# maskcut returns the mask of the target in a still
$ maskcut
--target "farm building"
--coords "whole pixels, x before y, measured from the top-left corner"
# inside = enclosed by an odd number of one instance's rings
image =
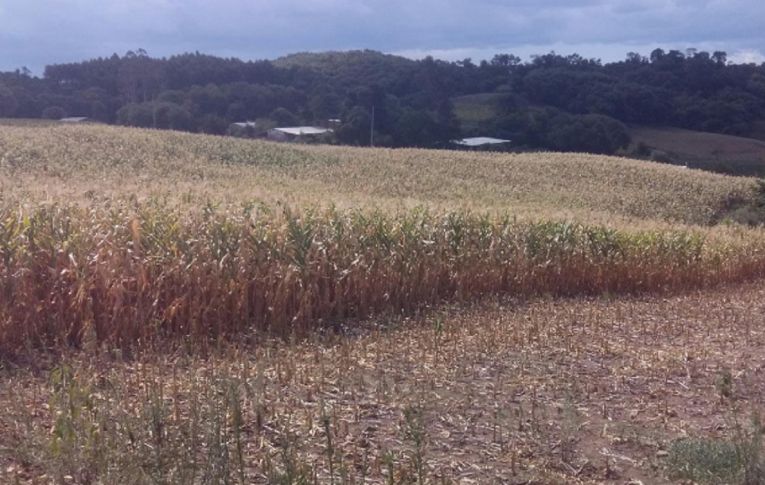
[[[511,142],[511,140],[495,138],[491,137],[471,137],[457,140],[452,140],[452,143],[458,145],[469,148],[482,147],[492,145],[497,145],[506,144]]]
[[[237,122],[231,124],[234,126],[244,129],[251,128],[254,128],[253,129],[257,127],[257,122],[253,121],[245,121],[241,122]]]
[[[310,126],[300,126],[296,127],[284,127],[274,128],[268,131],[267,135],[268,139],[276,141],[294,141],[302,139],[309,139],[330,133],[334,130],[330,130],[332,129]]]
[[[87,117],[67,117],[59,119],[60,122],[69,123],[77,123],[89,121],[91,120]]]
[[[263,130],[259,128],[259,123],[252,121],[244,121],[240,122],[235,122],[230,124],[227,131],[228,135],[240,137],[250,138],[263,135]]]

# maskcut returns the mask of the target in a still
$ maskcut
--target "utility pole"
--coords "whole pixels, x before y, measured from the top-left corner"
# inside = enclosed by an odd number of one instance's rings
[[[374,148],[374,131],[375,111],[375,107],[373,104],[372,108],[371,115],[370,140],[370,146]]]

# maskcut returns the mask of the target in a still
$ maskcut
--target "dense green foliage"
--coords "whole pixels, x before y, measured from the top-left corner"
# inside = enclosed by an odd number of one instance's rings
[[[611,154],[628,145],[631,139],[624,124],[608,116],[597,114],[572,115],[553,108],[522,108],[512,112],[491,122],[494,132],[500,135],[510,137],[518,144],[533,148],[546,148],[558,151],[574,151],[604,154]]]
[[[342,119],[335,132],[338,143],[368,145],[374,108],[375,144],[393,146],[434,146],[459,135],[505,135],[523,147],[612,153],[630,141],[623,123],[672,125],[692,129],[743,135],[750,134],[758,120],[765,119],[765,66],[728,64],[725,52],[706,53],[690,49],[686,52],[656,50],[647,58],[631,52],[624,61],[606,64],[577,55],[561,56],[554,53],[533,57],[529,63],[506,53],[475,65],[470,59],[449,63],[428,57],[419,61],[368,51],[298,54],[272,61],[246,61],[220,58],[196,53],[156,59],[141,50],[82,62],[47,66],[43,78],[34,77],[26,70],[0,74],[0,117],[57,118],[64,116],[83,116],[109,123],[225,134],[232,122],[258,119],[261,129],[249,134],[259,134],[269,127],[287,124],[327,124],[328,119]],[[500,98],[499,116],[486,125],[461,130],[450,103],[453,97],[479,93],[512,93]]]

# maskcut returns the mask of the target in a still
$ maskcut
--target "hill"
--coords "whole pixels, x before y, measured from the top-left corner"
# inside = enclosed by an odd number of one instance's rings
[[[732,203],[744,203],[754,197],[754,182],[750,179],[729,177],[660,164],[607,156],[549,153],[498,154],[409,149],[400,150],[284,144],[163,131],[119,128],[95,125],[65,126],[55,124],[21,125],[10,123],[0,131],[1,186],[6,198],[69,201],[99,201],[105,198],[160,197],[181,200],[239,203],[252,200],[279,201],[305,206],[334,204],[341,207],[378,207],[393,210],[420,205],[443,209],[469,208],[476,211],[510,212],[524,217],[566,216],[592,221],[623,220],[708,224],[720,219]]]
[[[333,119],[335,143],[347,145],[367,145],[373,111],[376,146],[397,147],[439,147],[457,137],[474,134],[482,122],[491,121],[488,129],[531,149],[618,154],[630,141],[625,124],[644,126],[675,126],[693,130],[758,137],[765,117],[765,73],[762,66],[728,64],[725,52],[710,53],[689,48],[688,52],[655,50],[647,57],[632,53],[623,61],[607,63],[573,54],[565,57],[552,53],[536,56],[527,62],[506,53],[476,64],[468,59],[451,63],[429,57],[416,61],[369,50],[295,54],[275,60],[245,61],[188,52],[166,58],[152,58],[144,50],[79,62],[49,65],[41,79],[24,71],[0,73],[0,117],[59,119],[68,116],[83,116],[110,124],[170,129],[213,134],[236,133],[231,124],[247,120],[258,121],[261,127],[326,124]]]
[[[671,128],[632,127],[630,130],[633,144],[643,144],[649,148],[659,152],[654,155],[655,159],[711,171],[742,175],[765,176],[765,141],[749,138]]]
[[[630,149],[623,152],[629,156],[634,155],[642,144],[642,151],[649,150],[647,157],[659,162],[685,166],[725,174],[762,177],[765,173],[765,141],[760,139],[690,130],[674,127],[654,127],[633,125],[628,127],[631,140]],[[505,106],[511,103],[515,106],[529,105],[527,101],[517,96],[499,93],[482,93],[452,98],[456,115],[466,132],[492,135],[494,132],[487,132],[495,120],[503,115]]]

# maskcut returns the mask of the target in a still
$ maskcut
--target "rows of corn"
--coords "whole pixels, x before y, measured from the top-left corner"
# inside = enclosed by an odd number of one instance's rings
[[[754,201],[758,193],[755,180],[621,158],[569,153],[537,153],[503,154],[414,149],[401,150],[284,144],[156,130],[131,129],[119,127],[52,124],[37,126],[6,126],[0,119],[0,197],[10,197],[29,203],[44,201],[97,205],[111,199],[164,197],[195,209],[201,199],[235,205],[256,199],[270,204],[283,203],[294,206],[375,207],[394,211],[423,204],[439,210],[512,211],[522,217],[567,218],[596,223],[674,223],[705,225],[720,222],[732,207]]]
[[[393,215],[359,210],[298,211],[248,206],[228,210],[210,206],[193,213],[150,201],[88,207],[70,205],[0,206],[0,356],[11,357],[31,348],[86,347],[126,348],[147,343],[179,341],[210,342],[217,338],[259,334],[292,336],[385,312],[411,312],[422,306],[447,301],[462,301],[488,294],[532,295],[537,294],[574,295],[684,289],[753,278],[765,273],[765,244],[711,241],[704,233],[680,230],[624,231],[569,222],[531,222],[464,212],[442,213],[414,210]]]

